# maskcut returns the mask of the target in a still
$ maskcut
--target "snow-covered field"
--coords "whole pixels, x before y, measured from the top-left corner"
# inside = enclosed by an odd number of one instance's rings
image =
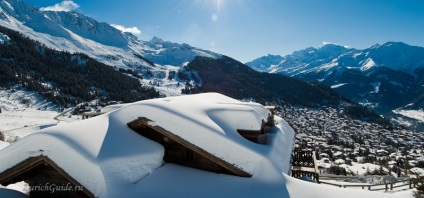
[[[424,169],[422,168],[421,168],[416,167],[412,168],[409,170],[415,174],[420,175],[418,176],[424,177]]]
[[[424,122],[424,112],[421,110],[394,110],[393,112],[397,114],[400,114],[404,116],[418,120],[422,122]]]
[[[413,197],[413,193],[415,189],[409,189],[408,185],[404,187],[394,188],[396,190],[384,192],[386,191],[383,190],[377,191],[378,192],[390,195],[395,197],[402,198],[411,198]],[[374,184],[369,182],[361,183],[344,182],[344,181],[327,179],[325,180],[321,180],[332,184],[342,185],[367,185]],[[356,186],[358,187],[353,186],[349,186],[348,189],[359,191],[367,191],[367,187],[366,186],[363,190],[362,187],[363,186]],[[401,185],[404,183],[397,183],[399,184],[395,184],[394,186]],[[335,186],[331,186],[335,188],[341,188],[336,186]],[[380,187],[373,187],[376,188],[383,188],[384,186],[383,187],[379,186]]]
[[[0,130],[3,134],[6,142],[13,142],[39,130],[62,123],[71,122],[79,119],[79,117],[66,114],[63,116],[57,117],[60,113],[55,106],[50,103],[44,101],[39,95],[29,91],[10,89],[12,90],[0,90],[0,107],[1,111],[0,116]]]
[[[365,175],[368,171],[371,172],[376,171],[380,169],[380,166],[375,164],[367,163],[363,164],[352,162],[352,166],[346,165],[345,166],[345,167],[347,171],[352,173],[356,175]],[[389,171],[385,168],[383,168],[383,170],[388,172]]]

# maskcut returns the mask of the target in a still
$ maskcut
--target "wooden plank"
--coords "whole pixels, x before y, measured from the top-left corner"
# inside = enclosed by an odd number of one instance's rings
[[[327,182],[320,181],[320,183],[324,184],[331,185],[339,187],[343,187],[343,185],[335,184]]]
[[[312,153],[313,160],[315,167],[315,173],[316,173],[320,172],[317,170],[319,170],[316,162],[317,161],[316,158],[316,153],[314,150]]]

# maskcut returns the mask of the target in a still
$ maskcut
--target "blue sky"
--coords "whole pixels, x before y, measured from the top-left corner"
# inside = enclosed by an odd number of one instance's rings
[[[298,50],[308,47],[317,47],[326,42],[362,49],[377,43],[381,44],[390,41],[401,41],[411,45],[424,46],[424,0],[258,0],[126,0],[122,1],[114,0],[80,0],[68,1],[64,3],[60,0],[23,0],[40,8],[62,3],[55,8],[65,7],[89,16],[99,21],[122,26],[135,33],[142,33],[137,35],[142,40],[149,40],[154,36],[177,43],[187,43],[193,46],[214,51],[234,58],[243,62],[249,61],[261,56],[268,54],[286,55]]]

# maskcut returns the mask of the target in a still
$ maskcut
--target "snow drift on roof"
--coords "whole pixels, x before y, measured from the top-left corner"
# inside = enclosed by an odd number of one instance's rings
[[[275,128],[275,133],[269,134],[271,140],[268,145],[262,145],[251,142],[245,139],[237,133],[236,129],[257,130],[261,128],[262,120],[266,120],[269,113],[263,106],[255,103],[244,103],[216,93],[164,98],[143,101],[126,105],[121,108],[91,119],[48,128],[24,138],[0,151],[0,173],[5,170],[30,157],[41,155],[47,156],[71,176],[82,184],[96,196],[107,197],[109,193],[119,192],[131,184],[138,183],[151,173],[162,166],[163,162],[164,149],[161,145],[138,134],[127,127],[127,123],[139,117],[145,117],[152,121],[148,124],[157,125],[185,139],[191,143],[251,174],[255,175],[261,167],[259,165],[270,156],[274,156],[270,163],[281,172],[288,172],[293,135],[292,129],[281,124]],[[283,127],[286,131],[281,131]]]
[[[391,194],[356,190],[348,190],[330,186],[309,183],[292,178],[284,174],[288,172],[290,165],[290,157],[293,145],[294,132],[284,120],[275,116],[276,127],[272,128],[272,132],[266,134],[268,140],[266,145],[257,144],[246,140],[237,133],[236,129],[256,130],[261,127],[261,120],[266,118],[269,112],[261,105],[254,103],[244,103],[216,93],[203,94],[148,100],[110,108],[111,112],[86,120],[47,128],[24,138],[0,151],[0,173],[30,157],[42,155],[47,156],[73,178],[83,185],[97,197],[173,197],[177,196],[192,197],[299,197],[390,197]],[[140,135],[128,128],[126,124],[140,117],[147,117],[152,125],[158,125],[233,165],[252,174],[251,178],[240,177],[209,172],[169,163],[163,164],[164,149],[161,145]]]

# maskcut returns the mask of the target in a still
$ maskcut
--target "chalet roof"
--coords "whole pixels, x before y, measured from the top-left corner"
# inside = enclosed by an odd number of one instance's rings
[[[34,157],[30,157],[1,173],[0,174],[0,184],[6,185],[18,182],[25,178],[25,174],[41,166],[49,167],[57,172],[69,182],[76,186],[82,186],[82,192],[88,197],[94,197],[94,195],[68,174],[54,162],[46,156],[41,155]]]
[[[241,102],[216,93],[203,94],[147,100],[125,105],[118,109],[87,120],[63,124],[45,129],[24,138],[0,151],[0,174],[31,157],[46,156],[72,178],[83,186],[96,197],[111,197],[121,195],[122,191],[116,191],[121,188],[125,189],[136,184],[141,184],[151,174],[163,168],[164,149],[161,145],[138,134],[129,128],[126,124],[140,117],[144,117],[150,120],[148,124],[153,127],[159,126],[193,145],[204,150],[219,159],[255,177],[259,170],[263,169],[264,163],[269,164],[267,169],[275,169],[279,172],[288,172],[290,163],[290,156],[293,144],[294,132],[282,118],[275,117],[276,125],[271,133],[266,135],[268,140],[266,145],[257,144],[249,141],[238,134],[237,129],[250,130],[259,130],[262,124],[262,120],[266,120],[269,111],[258,103]],[[143,189],[135,188],[124,193],[128,193]]]

